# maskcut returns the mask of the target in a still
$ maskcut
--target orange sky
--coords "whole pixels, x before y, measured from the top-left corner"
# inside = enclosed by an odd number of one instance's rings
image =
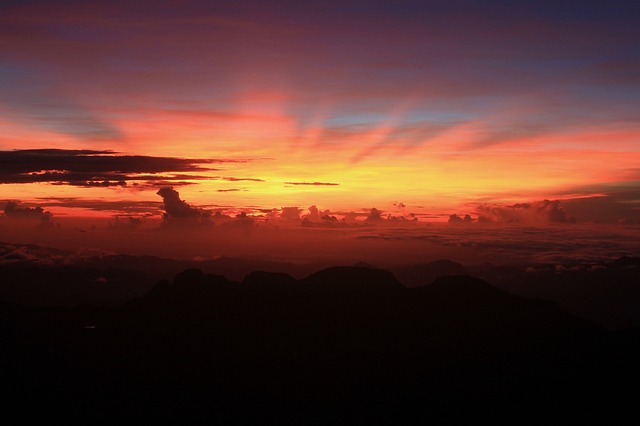
[[[108,150],[127,155],[223,160],[184,178],[139,185],[100,187],[56,181],[17,184],[11,175],[3,176],[0,200],[19,200],[33,207],[47,197],[113,201],[162,201],[155,193],[160,186],[174,185],[182,199],[195,206],[269,209],[294,206],[346,211],[376,208],[395,214],[409,213],[477,215],[477,205],[510,205],[549,199],[569,200],[595,196],[594,204],[612,203],[607,219],[639,219],[640,191],[640,120],[638,28],[623,10],[601,9],[596,5],[567,14],[562,6],[509,8],[489,2],[484,9],[451,7],[441,4],[431,10],[418,2],[372,2],[367,6],[327,6],[320,2],[274,10],[255,2],[224,3],[215,7],[195,0],[181,7],[169,3],[150,9],[117,2],[110,6],[95,2],[38,2],[3,6],[0,15],[0,151],[32,149]],[[53,213],[70,213],[52,205]],[[400,212],[398,202],[408,206]]]

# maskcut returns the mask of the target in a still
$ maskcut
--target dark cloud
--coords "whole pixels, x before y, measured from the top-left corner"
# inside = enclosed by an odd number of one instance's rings
[[[537,224],[566,223],[574,223],[577,219],[567,214],[560,200],[544,200],[530,203],[521,203],[503,206],[499,205],[481,205],[477,206],[476,211],[479,221],[486,222]],[[451,222],[457,222],[454,218]]]
[[[113,221],[110,221],[108,226],[110,230],[123,231],[129,231],[138,229],[139,227],[143,225],[145,221],[145,217],[133,216],[115,216]]]
[[[302,209],[301,209],[297,207],[282,207],[280,216],[282,219],[291,220],[299,220]]]
[[[315,205],[311,205],[308,209],[309,213],[302,216],[303,220],[304,220],[303,225],[318,224],[324,225],[337,223],[338,219],[328,208],[322,211]]]
[[[123,180],[94,180],[80,181],[74,180],[67,182],[58,181],[52,183],[55,185],[64,185],[66,184],[74,186],[89,187],[123,187],[128,184]]]
[[[317,182],[284,182],[285,184],[290,185],[299,185],[318,186],[337,186],[340,184],[338,183],[319,182],[315,181]]]
[[[161,189],[156,193],[163,198],[165,211],[170,217],[191,217],[200,215],[200,211],[192,207],[179,197],[179,193],[172,188],[166,187]]]
[[[182,172],[197,172],[211,169],[200,166],[204,164],[230,162],[229,160],[209,159],[186,159],[182,158],[122,155],[115,151],[46,149],[32,149],[26,150],[0,151],[0,163],[3,167],[3,173],[25,173],[46,170],[67,170],[71,172],[85,173],[104,172],[135,173],[160,173],[169,171]]]
[[[118,212],[124,214],[159,214],[162,203],[154,201],[134,201],[126,200],[110,201],[69,197],[47,197],[45,198],[39,198],[39,205],[45,207],[81,208],[96,211]]]
[[[52,219],[53,216],[51,212],[44,210],[41,206],[33,207],[19,207],[19,203],[15,201],[6,201],[4,208],[4,216],[10,219],[30,220],[34,219],[40,221],[39,227],[46,228],[53,226]]]
[[[156,193],[163,198],[165,213],[163,216],[165,223],[169,225],[178,224],[203,224],[209,221],[211,215],[209,213],[197,208],[193,207],[179,197],[179,193],[170,187],[163,187]]]
[[[308,208],[309,212],[307,219],[313,221],[317,221],[320,219],[320,215],[319,210],[316,205],[313,205]]]
[[[601,183],[567,188],[552,195],[563,198],[563,205],[567,213],[579,218],[581,222],[624,223],[640,223],[640,170],[636,169],[625,170],[630,180],[610,183]]]
[[[548,217],[549,222],[554,223],[572,223],[576,221],[576,219],[570,216],[565,212],[564,208],[559,200],[549,201],[551,200],[543,200],[542,205],[537,207],[538,211]]]
[[[17,202],[13,201],[7,201],[4,207],[4,214],[8,217],[14,217],[31,218],[29,217],[39,218],[48,213],[44,211],[41,207],[32,207],[34,208],[26,207],[19,207]]]
[[[448,223],[469,223],[473,222],[473,221],[472,217],[468,214],[467,213],[464,217],[460,217],[460,216],[456,214],[453,214],[449,216]]]
[[[237,160],[203,159],[192,159],[168,157],[159,157],[132,155],[124,155],[111,151],[43,149],[0,151],[0,183],[27,183],[44,182],[56,184],[90,187],[126,186],[128,181],[147,181],[151,186],[166,182],[207,179],[206,176],[186,173],[200,173],[217,169],[205,166],[214,163],[234,162]]]
[[[141,191],[148,189],[155,189],[168,186],[179,187],[191,185],[196,184],[193,182],[184,181],[162,180],[149,180],[145,182],[134,182],[128,185],[128,189]],[[201,177],[198,179],[202,179]]]
[[[226,177],[222,177],[218,179],[221,179],[227,181],[235,182],[240,181],[244,181],[261,182],[265,182],[265,180],[256,178],[246,178]]]
[[[595,196],[583,197],[567,200],[563,202],[567,211],[584,221],[611,223],[619,222],[623,223],[640,224],[640,189],[636,188],[620,189],[611,191],[610,187],[610,192]]]
[[[378,222],[382,220],[382,215],[383,211],[381,211],[376,208],[371,208],[371,209],[365,220],[367,222]]]
[[[231,189],[221,189],[215,190],[218,192],[235,192],[242,191],[241,189],[233,188]]]

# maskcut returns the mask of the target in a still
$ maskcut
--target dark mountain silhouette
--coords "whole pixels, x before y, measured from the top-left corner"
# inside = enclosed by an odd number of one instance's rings
[[[611,263],[611,266],[618,269],[635,269],[640,268],[640,257],[623,256]]]
[[[119,306],[147,292],[157,282],[187,269],[200,269],[207,273],[222,275],[234,281],[241,281],[252,272],[284,273],[298,279],[305,277],[328,266],[320,263],[296,264],[259,259],[239,259],[224,257],[213,260],[197,261],[166,259],[150,256],[105,255],[79,256],[71,252],[25,244],[0,244],[0,271],[5,279],[0,279],[0,299],[8,302],[57,306],[73,306],[80,304]],[[466,267],[456,262],[445,259],[429,263],[389,268],[399,282],[409,287],[429,285],[440,276],[467,274],[478,277],[521,297],[553,301],[566,310],[580,317],[592,320],[610,329],[640,326],[640,258],[624,257],[612,262],[592,262],[563,265],[551,264],[517,264],[499,265],[485,264]],[[361,263],[355,266],[376,269],[366,264]]]
[[[448,275],[459,275],[468,274],[469,272],[465,266],[457,262],[445,259],[441,259],[429,263],[419,264],[393,268],[392,271],[399,280],[409,287],[415,287],[430,284],[438,277]]]
[[[360,267],[327,268],[298,281],[285,274],[260,271],[248,274],[241,283],[191,268],[180,273],[171,281],[159,281],[148,293],[121,308],[75,307],[30,307],[3,303],[0,309],[4,388],[10,390],[7,407],[18,407],[26,402],[41,408],[22,415],[70,416],[85,421],[196,419],[271,421],[305,423],[384,421],[494,419],[525,410],[528,418],[544,417],[548,406],[577,418],[574,403],[606,409],[625,401],[624,387],[637,381],[638,329],[610,334],[548,302],[521,299],[474,276],[443,276],[429,285],[408,290],[387,271]]]
[[[277,287],[288,288],[296,284],[296,280],[288,274],[282,273],[259,271],[255,271],[250,273],[243,279],[242,283],[247,286],[259,288],[272,288]]]
[[[301,284],[308,289],[327,294],[356,297],[367,297],[368,294],[383,293],[392,294],[404,289],[403,285],[389,272],[383,270],[364,267],[356,267],[343,266],[341,267],[334,267],[321,270],[301,280]]]
[[[640,260],[627,257],[616,261],[568,265],[528,264],[464,266],[447,260],[392,269],[392,273],[363,264],[325,268],[259,260],[223,258],[200,262],[129,256],[82,257],[34,246],[9,245],[2,247],[0,271],[0,379],[8,393],[4,405],[16,410],[26,403],[39,408],[19,412],[23,417],[31,415],[99,421],[137,418],[141,421],[172,419],[197,420],[197,416],[225,421],[332,422],[355,423],[367,420],[394,422],[419,419],[459,421],[505,418],[514,413],[527,413],[527,418],[543,418],[547,406],[559,409],[571,420],[597,418],[599,412],[610,422],[612,414],[635,406],[634,395],[623,390],[639,381],[640,328],[605,331],[582,317],[610,327],[640,325]]]
[[[254,271],[282,272],[300,278],[326,267],[333,266],[323,263],[297,264],[273,261],[266,259],[234,258],[224,256],[211,260],[189,260],[169,259],[149,256],[112,255],[99,258],[86,258],[74,264],[80,267],[130,269],[143,272],[157,277],[157,280],[173,276],[186,269],[195,268],[211,273],[222,275],[232,280],[240,281],[248,274]]]
[[[636,326],[640,325],[640,258],[624,257],[612,262],[608,262],[566,265],[548,264],[495,266],[487,265],[469,268],[471,273],[488,281],[494,285],[522,297],[548,300],[581,317],[590,319],[610,329]]]
[[[0,265],[0,300],[16,303],[45,306],[66,306],[70,307],[82,304],[119,306],[148,292],[157,280],[153,277],[136,270],[83,268],[72,266],[53,267],[47,266],[35,267],[31,265]]]
[[[495,338],[504,339],[556,338],[571,337],[591,328],[590,324],[561,309],[556,305],[547,301],[523,299],[491,285],[483,280],[469,276],[452,275],[437,278],[431,285],[413,289],[413,293],[420,294],[417,298],[430,319],[439,323],[450,332],[455,330],[475,335],[483,339]]]

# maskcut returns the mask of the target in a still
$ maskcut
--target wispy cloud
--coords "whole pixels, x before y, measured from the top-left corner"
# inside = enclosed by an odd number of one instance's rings
[[[265,182],[265,180],[256,178],[246,178],[226,177],[222,177],[218,179],[221,179],[227,181],[236,182],[241,181],[260,182]]]
[[[339,184],[340,183],[323,182],[319,182],[315,181],[317,182],[283,182],[287,185],[292,185],[311,186],[338,186]]]
[[[36,200],[37,204],[42,207],[58,207],[86,209],[94,211],[105,212],[115,212],[125,214],[145,214],[149,213],[158,214],[162,205],[162,201],[125,200],[104,200],[87,198],[69,197],[44,197]]]
[[[154,183],[209,179],[204,173],[216,170],[208,165],[228,162],[220,159],[193,159],[129,155],[124,155],[111,151],[81,150],[36,149],[30,150],[0,151],[0,183],[32,183],[39,182],[86,187],[95,187],[126,186],[129,181],[140,182],[153,185]]]

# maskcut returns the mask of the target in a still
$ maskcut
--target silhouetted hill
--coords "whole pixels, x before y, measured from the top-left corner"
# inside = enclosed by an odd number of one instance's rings
[[[640,268],[640,257],[634,257],[624,256],[611,263],[611,266],[615,268],[626,269],[635,269]]]
[[[26,244],[14,244],[0,243],[0,300],[25,304],[72,306],[80,304],[119,306],[147,292],[155,283],[188,269],[200,269],[206,273],[224,276],[233,281],[243,281],[253,270],[276,274],[283,273],[299,280],[329,266],[320,263],[296,264],[259,259],[238,259],[223,257],[213,260],[186,260],[166,259],[150,256],[130,256],[84,251],[78,253]],[[516,264],[496,265],[488,264],[465,266],[453,261],[444,259],[428,263],[388,268],[399,281],[409,287],[417,287],[431,284],[437,277],[452,275],[472,275],[483,279],[518,296],[552,301],[573,314],[596,322],[611,329],[636,326],[640,324],[640,257],[623,257],[615,261],[588,261],[569,264]],[[362,262],[355,267],[377,269]]]
[[[5,404],[14,408],[26,402],[39,405],[40,410],[21,414],[46,414],[48,420],[71,416],[81,421],[164,420],[275,421],[288,423],[381,421],[388,422],[489,419],[527,411],[527,418],[544,417],[549,405],[576,417],[572,400],[605,410],[626,399],[623,389],[639,379],[636,357],[639,353],[635,332],[609,334],[547,302],[522,299],[471,276],[445,276],[426,286],[407,290],[387,271],[358,267],[327,268],[298,281],[284,274],[254,272],[239,283],[194,269],[182,271],[171,281],[160,281],[145,295],[118,309],[84,306],[73,308],[28,307],[2,304],[2,382],[11,393]]]
[[[495,334],[502,338],[524,339],[539,338],[558,338],[572,336],[595,329],[594,325],[562,310],[556,305],[548,301],[523,299],[491,285],[485,281],[474,277],[462,275],[452,275],[437,278],[431,285],[413,289],[412,293],[419,294],[419,299],[423,305],[428,308],[430,318],[442,324],[448,331],[459,330],[472,331],[486,339],[488,334]]]
[[[378,294],[383,293],[392,294],[405,288],[390,272],[366,267],[348,266],[341,267],[334,267],[321,270],[301,280],[301,284],[308,289],[327,294],[356,297],[356,296],[365,297],[371,294]]]
[[[202,260],[189,260],[169,259],[152,256],[111,255],[98,258],[86,258],[77,262],[77,266],[97,268],[113,268],[138,270],[148,274],[156,276],[158,280],[173,276],[183,270],[193,268],[200,269],[206,272],[222,275],[232,280],[240,281],[249,273],[259,270],[271,272],[281,272],[298,277],[302,277],[329,265],[319,263],[305,264],[297,264],[285,262],[278,262],[265,259],[254,259],[234,258],[223,256],[216,259]]]
[[[296,283],[295,279],[289,275],[284,273],[269,272],[263,271],[255,271],[250,273],[243,279],[242,283],[247,286],[254,287],[268,287],[266,288],[281,287],[288,288]]]
[[[135,270],[82,268],[71,266],[54,267],[50,266],[30,266],[24,265],[0,266],[0,300],[9,302],[45,306],[74,306],[80,304],[119,306],[148,292],[157,280],[141,272]]]
[[[172,311],[184,311],[184,315],[199,314],[211,309],[220,309],[222,304],[228,304],[230,297],[239,296],[238,284],[227,280],[224,276],[204,273],[198,269],[188,269],[176,275],[175,279],[170,283],[163,281],[158,282],[141,301],[135,301],[128,307],[137,306],[141,303],[145,306],[152,306],[156,309],[168,309]]]
[[[591,263],[570,265],[548,264],[495,266],[489,265],[469,268],[472,274],[512,293],[527,298],[537,298],[551,301],[580,317],[587,318],[609,328],[620,328],[640,325],[640,258],[624,257],[613,262]]]
[[[445,259],[441,259],[429,263],[412,265],[393,268],[392,271],[397,278],[404,284],[409,287],[414,287],[426,285],[431,283],[437,278],[441,276],[452,275],[459,275],[468,274],[468,270],[460,263]]]

